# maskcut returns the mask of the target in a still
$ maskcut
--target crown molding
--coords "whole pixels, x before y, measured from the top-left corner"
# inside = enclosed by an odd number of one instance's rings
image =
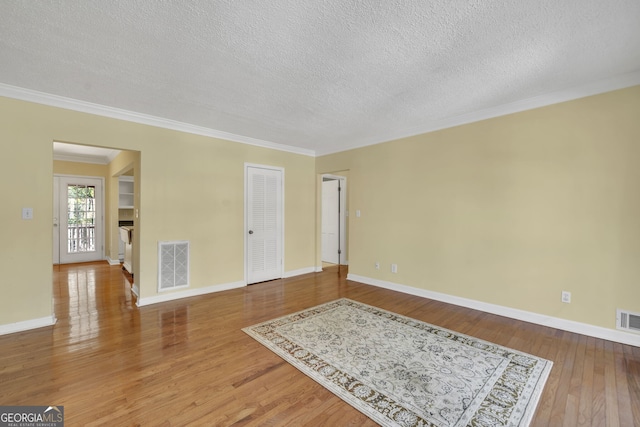
[[[391,132],[367,139],[355,145],[335,150],[316,150],[316,156],[328,155],[377,144],[454,127],[493,118],[582,98],[634,86],[640,85],[640,71],[637,71],[601,80],[584,85],[541,95],[460,115],[424,123],[420,125],[397,132]]]
[[[173,120],[135,112],[74,99],[0,83],[0,96],[55,107],[142,124],[203,136],[221,139],[275,150],[315,157],[315,151],[245,136],[194,125]]]
[[[58,141],[54,141],[53,146],[53,160],[96,164],[106,165],[115,159],[121,152],[121,150],[101,147],[87,146],[76,144],[71,144]]]
[[[397,132],[389,132],[365,139],[355,144],[333,150],[312,150],[276,143],[163,118],[45,93],[0,83],[0,96],[96,115],[193,134],[226,140],[271,149],[314,157],[332,154],[436,131],[515,113],[569,101],[633,86],[640,85],[640,70],[583,85],[480,110],[470,113],[428,122]]]
[[[101,165],[105,165],[109,164],[111,160],[106,156],[80,155],[69,155],[55,154],[54,152],[53,160],[61,161],[74,162],[96,164]]]

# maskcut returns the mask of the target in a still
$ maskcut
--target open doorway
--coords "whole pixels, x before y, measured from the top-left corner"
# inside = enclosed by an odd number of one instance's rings
[[[54,193],[59,195],[54,197],[53,240],[53,264],[105,260],[114,265],[120,264],[123,252],[120,247],[120,236],[119,229],[121,216],[133,223],[138,201],[137,193],[139,186],[138,180],[140,164],[140,152],[54,141],[53,150]],[[73,253],[85,253],[81,256],[67,257]],[[128,182],[126,186],[120,186],[120,179]]]
[[[322,207],[321,230],[321,259],[324,265],[328,264],[333,265],[344,265],[348,264],[347,241],[347,179],[345,176],[326,174],[322,176]]]

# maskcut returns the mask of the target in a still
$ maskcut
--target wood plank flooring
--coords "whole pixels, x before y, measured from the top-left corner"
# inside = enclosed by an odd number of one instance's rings
[[[129,280],[119,267],[101,263],[54,266],[54,306],[58,321],[55,326],[0,337],[0,405],[64,405],[67,426],[133,426],[140,425],[177,426],[192,425],[215,426],[372,426],[376,424],[242,332],[241,328],[342,297],[346,297],[552,360],[554,365],[533,421],[532,426],[640,426],[640,348],[629,346],[544,327],[345,280],[346,268],[330,267],[324,272],[259,284],[240,289],[137,308]]]

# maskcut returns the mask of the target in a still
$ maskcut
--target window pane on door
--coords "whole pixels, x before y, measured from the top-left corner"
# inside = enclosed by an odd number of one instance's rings
[[[94,252],[96,249],[95,230],[96,224],[96,192],[94,186],[80,185],[68,185],[67,199],[68,237],[67,252],[71,253]]]

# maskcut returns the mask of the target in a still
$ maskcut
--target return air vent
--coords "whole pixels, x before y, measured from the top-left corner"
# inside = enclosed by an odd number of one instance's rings
[[[636,313],[633,313],[619,309],[617,311],[617,329],[639,333],[640,333],[640,314]]]
[[[159,259],[159,272],[158,279],[159,281],[158,290],[163,291],[175,289],[189,286],[189,241],[166,241],[158,243]]]

